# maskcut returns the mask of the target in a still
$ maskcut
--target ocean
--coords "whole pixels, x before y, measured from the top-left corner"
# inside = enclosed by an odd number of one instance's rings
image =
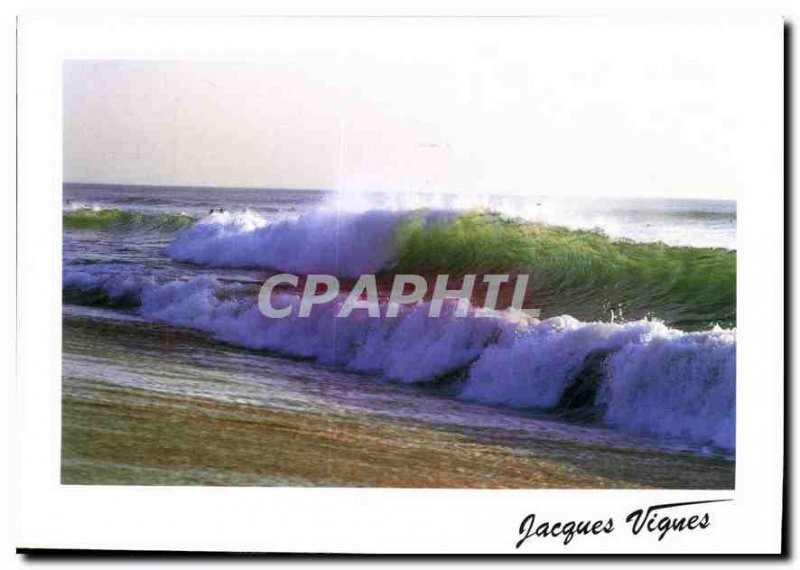
[[[736,203],[731,201],[478,196],[438,194],[353,194],[318,191],[65,184],[63,212],[63,321],[62,482],[69,484],[352,486],[528,488],[733,488],[735,467],[736,297]],[[534,276],[532,301],[541,312],[540,319],[523,318],[510,311],[488,318],[426,318],[425,301],[395,318],[333,317],[338,304],[316,308],[310,318],[266,319],[257,309],[258,290],[267,277],[279,272],[335,274],[346,282],[368,272],[380,276],[523,272]],[[286,304],[298,303],[292,292],[278,292]]]

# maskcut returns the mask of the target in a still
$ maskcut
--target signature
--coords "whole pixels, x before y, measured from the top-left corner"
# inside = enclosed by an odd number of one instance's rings
[[[720,502],[730,501],[731,499],[710,500],[652,505],[645,508],[639,508],[630,512],[625,519],[633,536],[644,534],[658,534],[658,541],[662,540],[671,532],[679,532],[694,531],[708,528],[711,524],[711,514],[706,511],[697,511],[689,513],[684,508]],[[537,521],[537,514],[531,513],[524,517],[519,527],[520,538],[516,544],[517,549],[530,539],[537,538],[560,538],[565,546],[578,536],[584,536],[609,534],[615,531],[614,518],[589,520],[549,521]],[[679,509],[684,509],[675,513]]]

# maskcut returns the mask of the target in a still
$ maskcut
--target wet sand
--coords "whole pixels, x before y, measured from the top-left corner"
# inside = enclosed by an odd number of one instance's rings
[[[184,398],[139,391],[83,386],[103,393],[95,400],[63,397],[63,427],[62,484],[211,485],[249,485],[496,488],[637,488],[641,487],[728,488],[733,484],[732,463],[672,454],[610,450],[596,462],[594,473],[544,452],[477,441],[467,435],[376,417],[275,410],[194,398]],[[582,450],[568,445],[565,451],[578,454]]]

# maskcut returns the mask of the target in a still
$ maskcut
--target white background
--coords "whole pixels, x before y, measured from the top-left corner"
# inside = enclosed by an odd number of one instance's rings
[[[517,525],[531,511],[552,519],[615,517],[619,531],[601,538],[576,537],[566,552],[777,552],[780,535],[783,340],[782,267],[782,35],[779,11],[740,18],[720,12],[672,16],[675,22],[702,20],[706,25],[763,26],[766,31],[753,46],[752,57],[763,68],[773,70],[774,84],[751,84],[744,75],[741,88],[754,90],[753,104],[741,113],[763,117],[753,136],[751,160],[745,171],[749,190],[738,194],[738,299],[737,487],[735,492],[371,490],[63,487],[59,485],[60,398],[60,273],[61,162],[60,60],[94,50],[95,58],[119,43],[155,49],[147,30],[126,24],[96,29],[81,15],[85,29],[73,35],[63,21],[54,25],[51,12],[30,17],[20,41],[23,76],[20,84],[19,179],[19,332],[17,380],[8,383],[7,418],[10,424],[14,491],[9,493],[12,546],[167,549],[374,552],[513,552]],[[672,535],[659,544],[653,537],[632,537],[620,524],[629,510],[652,503],[732,497],[736,500],[711,507],[713,525],[703,533]],[[248,38],[232,21],[229,33],[218,30],[213,47],[227,50]],[[209,38],[192,37],[190,26],[186,36],[169,35],[186,50],[210,50]],[[522,548],[526,553],[566,551],[557,541],[539,541]],[[6,188],[13,188],[13,155],[6,155]],[[3,138],[9,142],[13,116],[5,106]],[[10,239],[13,207],[5,207],[3,232]],[[13,79],[14,68],[4,59],[3,77]],[[6,366],[13,362],[13,340],[7,344]],[[9,291],[5,298],[13,298],[14,280],[5,275]],[[159,25],[173,27],[183,23],[170,18]],[[653,13],[638,16],[653,25]]]

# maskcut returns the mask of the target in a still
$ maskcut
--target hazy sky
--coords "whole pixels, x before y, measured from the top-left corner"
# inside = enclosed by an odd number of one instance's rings
[[[473,27],[445,30],[435,28],[354,30],[292,30],[265,35],[263,48],[245,61],[67,61],[64,65],[64,171],[65,181],[298,188],[335,188],[380,190],[441,189],[465,192],[515,192],[666,196],[731,197],[741,188],[740,167],[758,118],[750,116],[763,63],[741,31],[657,29],[511,29],[489,32]]]

